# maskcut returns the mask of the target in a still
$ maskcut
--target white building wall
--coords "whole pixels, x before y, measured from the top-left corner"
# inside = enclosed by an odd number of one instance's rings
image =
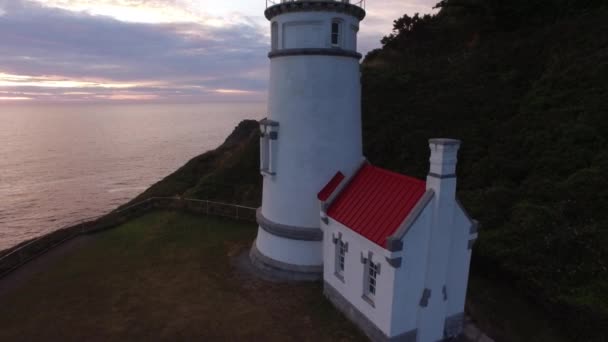
[[[287,225],[305,227],[318,227],[318,205],[316,194],[337,171],[347,172],[356,169],[362,158],[361,108],[359,65],[358,60],[348,57],[326,56],[289,56],[272,59],[269,104],[269,118],[280,123],[275,155],[273,155],[276,175],[264,177],[264,183],[262,213],[269,220]]]
[[[303,241],[283,238],[269,233],[263,229],[258,229],[258,237],[255,242],[258,250],[263,251],[264,255],[275,260],[290,264],[302,266],[317,266],[323,264],[322,250],[323,246],[321,241]]]
[[[430,204],[432,208],[430,236],[428,244],[427,263],[427,268],[425,284],[425,288],[429,289],[431,294],[428,303],[427,307],[422,308],[419,312],[418,334],[418,342],[434,342],[443,339],[444,326],[447,309],[447,303],[443,295],[443,287],[447,285],[452,234],[455,200],[440,199],[441,195],[437,195]]]
[[[335,20],[340,20],[342,23],[342,41],[345,43],[340,47],[346,50],[356,51],[357,46],[356,42],[359,25],[358,19],[350,15],[336,12],[325,12],[316,11],[312,12],[301,12],[285,13],[272,19],[271,24],[276,22],[279,28],[278,30],[279,34],[278,40],[279,44],[278,49],[309,48],[331,48],[331,23]]]
[[[324,280],[333,287],[358,310],[379,328],[384,334],[389,335],[391,322],[392,305],[395,277],[395,269],[387,263],[386,258],[391,253],[354,232],[333,219],[329,218],[329,225],[323,225],[324,235],[323,249],[324,261]],[[381,264],[381,271],[377,278],[377,290],[374,299],[374,306],[363,299],[364,289],[364,274],[365,266],[361,261],[361,255],[367,256],[369,251],[373,253],[372,262]],[[349,244],[345,259],[344,282],[335,275],[335,246],[332,240],[333,236],[337,236],[342,232],[342,239]]]
[[[283,29],[283,42],[282,47],[286,49],[299,48],[317,48],[324,45],[323,39],[325,35],[326,29],[323,21],[308,21],[288,22],[282,25]]]
[[[355,52],[359,19],[349,14],[321,10],[282,13],[272,18],[271,25],[276,25],[277,45],[273,52],[280,54],[282,50],[291,50],[290,55],[276,55],[271,58],[268,109],[268,119],[278,122],[278,139],[273,141],[271,156],[274,174],[265,174],[263,182],[263,194],[261,214],[268,220],[283,226],[315,230],[319,228],[319,209],[316,195],[338,170],[348,175],[356,169],[362,158],[361,101],[360,67],[358,58],[322,54],[346,51]],[[322,265],[322,242],[292,240],[273,236],[260,227],[256,242],[259,252],[277,261],[294,265]],[[341,46],[337,49],[331,45],[332,23],[335,19],[341,22]],[[328,49],[317,54],[303,54],[297,49]]]
[[[398,336],[404,333],[417,329],[418,323],[418,314],[421,309],[420,302],[425,285],[425,276],[427,271],[428,261],[428,243],[430,236],[430,229],[432,213],[432,206],[428,205],[423,211],[417,220],[407,233],[403,241],[402,264],[396,274],[395,291],[390,336]]]
[[[469,241],[476,236],[470,232],[472,224],[465,213],[458,206],[455,212],[452,243],[450,254],[450,261],[447,292],[448,296],[448,304],[446,318],[459,314],[464,312],[468,281],[471,255],[472,250],[468,248]]]
[[[430,146],[431,151],[429,176],[427,178],[427,189],[432,189],[435,195],[430,205],[432,210],[429,241],[428,239],[427,267],[425,287],[430,293],[428,300],[428,305],[419,311],[418,332],[418,342],[431,342],[438,341],[444,338],[445,319],[447,315],[447,300],[444,295],[444,288],[448,288],[448,275],[450,264],[452,241],[454,234],[454,221],[457,204],[455,196],[456,192],[456,173],[457,154],[460,142],[449,139],[430,139]]]

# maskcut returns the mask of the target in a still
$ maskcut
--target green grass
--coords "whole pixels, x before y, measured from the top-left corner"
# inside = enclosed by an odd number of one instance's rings
[[[0,294],[0,341],[33,340],[101,340],[105,341],[144,340],[326,340],[362,340],[361,334],[323,298],[321,284],[281,284],[262,281],[234,267],[234,256],[246,250],[255,236],[256,226],[221,219],[205,218],[170,212],[156,212],[111,230],[85,239],[66,249],[64,253],[49,258],[43,266],[28,265],[31,269],[23,283]]]

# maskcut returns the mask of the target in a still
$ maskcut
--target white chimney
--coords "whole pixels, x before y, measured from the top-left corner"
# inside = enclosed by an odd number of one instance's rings
[[[441,340],[445,326],[445,321],[436,317],[445,318],[448,312],[447,300],[452,284],[448,283],[454,231],[454,212],[456,208],[456,173],[457,155],[460,145],[460,141],[451,139],[431,139],[429,143],[430,147],[430,169],[427,178],[427,189],[434,191],[433,207],[428,244],[427,272],[425,282],[425,288],[430,295],[424,315],[429,319],[424,329],[426,333],[421,330],[419,338],[426,341],[431,341]]]
[[[427,189],[433,189],[438,199],[442,200],[447,199],[454,200],[456,192],[456,173],[457,157],[461,141],[452,139],[431,139],[429,142],[431,154],[430,155],[430,168],[427,180]]]

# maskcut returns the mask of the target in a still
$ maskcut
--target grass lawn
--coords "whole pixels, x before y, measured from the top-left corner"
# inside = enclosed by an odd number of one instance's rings
[[[321,284],[280,284],[259,280],[234,266],[235,256],[248,249],[256,234],[256,226],[220,219],[206,218],[171,212],[155,212],[112,230],[71,242],[60,255],[51,256],[41,265],[36,265],[38,259],[18,272],[26,271],[20,284],[0,290],[0,341],[49,340],[91,341],[160,340],[183,341],[196,340],[268,340],[272,341],[301,340],[309,341],[366,340],[323,296]],[[0,282],[12,282],[11,275]]]

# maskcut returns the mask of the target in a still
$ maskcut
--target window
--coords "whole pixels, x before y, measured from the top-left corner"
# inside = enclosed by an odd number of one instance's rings
[[[364,265],[363,278],[363,294],[362,298],[371,305],[374,306],[374,298],[377,292],[378,288],[378,276],[381,270],[381,265],[379,262],[375,264],[372,260],[373,256],[372,252],[368,252],[368,255],[366,256],[362,253],[361,257],[361,261]]]
[[[345,267],[345,260],[346,248],[346,244],[342,241],[340,241],[339,246],[339,272],[343,272]]]
[[[344,281],[345,261],[346,254],[348,251],[348,243],[342,240],[342,233],[339,233],[337,239],[334,235],[333,241],[335,245],[335,274],[340,280]]]
[[[352,48],[352,50],[356,51],[358,47],[357,46],[357,34],[360,28],[354,25],[351,25],[352,32],[351,33],[351,40],[352,42],[350,48]]]
[[[278,139],[278,129],[279,125],[278,122],[266,119],[263,119],[260,123],[261,134],[260,143],[260,170],[263,176],[268,176],[266,175],[272,176],[276,175],[275,170],[275,155],[274,151],[276,148],[276,142]]]
[[[271,26],[271,50],[274,51],[278,49],[278,40],[279,42],[278,33],[278,24],[277,22],[273,22]]]
[[[345,262],[346,246],[345,242],[340,240],[337,247],[338,251],[337,259],[337,267],[338,265],[336,272],[340,274],[343,274],[345,267]]]
[[[332,46],[337,47],[341,46],[341,25],[342,27],[341,21],[337,20],[332,21],[331,34],[331,42]]]
[[[377,264],[370,262],[368,269],[368,288],[367,290],[369,294],[374,295],[376,294],[376,279],[379,272],[378,267],[379,269],[379,264]]]

